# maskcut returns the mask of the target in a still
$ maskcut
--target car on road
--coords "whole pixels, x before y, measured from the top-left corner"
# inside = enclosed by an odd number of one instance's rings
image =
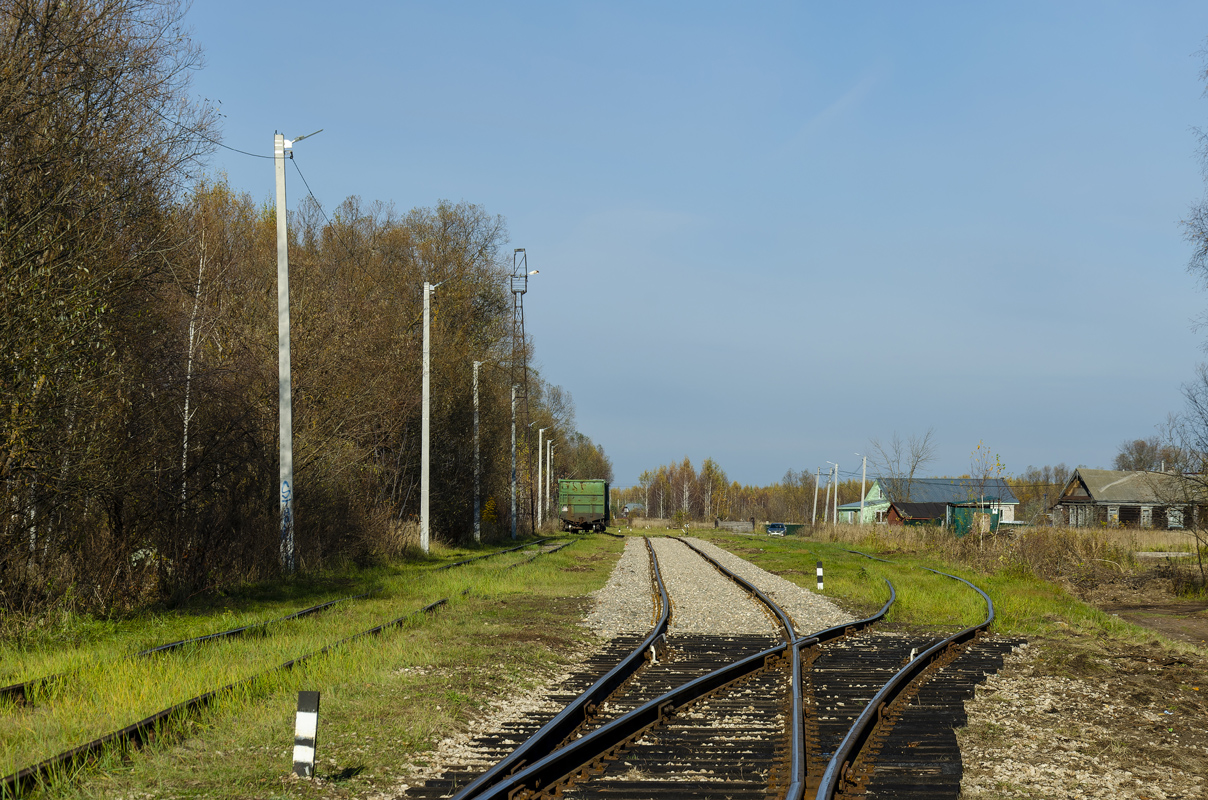
[[[782,523],[769,523],[766,527],[766,533],[770,536],[784,536],[787,531],[786,525]]]

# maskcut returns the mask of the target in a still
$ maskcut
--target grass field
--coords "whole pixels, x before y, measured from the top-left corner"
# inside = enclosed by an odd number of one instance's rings
[[[893,561],[890,565],[847,551],[853,545],[785,537],[773,538],[689,530],[689,535],[700,536],[802,586],[816,591],[815,562],[823,561],[825,594],[855,613],[872,613],[888,599],[885,578],[893,584],[899,596],[886,621],[914,627],[950,628],[975,624],[985,619],[986,607],[982,597],[962,583],[919,568],[927,567],[963,577],[988,593],[996,608],[994,632],[1006,635],[1046,635],[1062,629],[1091,630],[1109,635],[1144,636],[1139,629],[1086,605],[1055,584],[1015,570],[1003,570],[987,575],[922,552],[904,552],[900,548],[869,540],[862,543],[866,553]]]
[[[525,565],[533,550],[505,555],[446,571],[433,568],[463,554],[454,553],[430,563],[358,576],[351,583],[358,588],[371,583],[378,590],[374,597],[338,605],[318,616],[269,626],[264,635],[192,646],[182,651],[136,660],[121,659],[118,656],[159,641],[224,628],[233,620],[277,617],[317,598],[279,598],[251,610],[193,609],[197,619],[156,614],[151,634],[128,621],[116,622],[107,632],[102,622],[88,625],[90,637],[42,638],[49,647],[9,643],[2,662],[9,673],[24,678],[72,669],[72,681],[57,684],[28,706],[0,708],[0,759],[7,774],[218,686],[268,671],[276,665],[446,597],[450,604],[378,637],[361,639],[289,672],[273,673],[224,698],[198,722],[188,723],[188,731],[227,725],[234,739],[198,754],[210,768],[264,775],[255,766],[250,741],[272,742],[261,754],[277,760],[292,753],[292,714],[298,689],[318,689],[324,692],[325,720],[345,709],[344,695],[364,700],[368,717],[358,717],[354,723],[360,731],[376,727],[384,708],[410,707],[405,725],[395,731],[404,751],[421,750],[431,742],[432,732],[455,719],[477,702],[480,684],[526,680],[542,671],[541,654],[562,650],[578,634],[572,624],[581,615],[578,598],[605,579],[612,560],[604,555],[621,544],[609,538],[585,549],[581,542]],[[78,784],[58,783],[47,796],[94,796],[92,776],[124,772],[117,756]],[[434,704],[425,690],[433,675],[453,668],[464,679],[441,690]],[[245,796],[262,796],[261,786]],[[609,560],[609,567],[585,567]]]
[[[0,708],[0,754],[5,774],[223,683],[241,679],[447,596],[449,605],[379,637],[358,641],[290,672],[271,674],[165,735],[133,758],[113,753],[72,780],[56,781],[40,796],[58,798],[141,797],[348,797],[388,791],[440,740],[465,727],[492,702],[559,673],[593,638],[580,624],[589,593],[604,584],[624,543],[609,536],[582,536],[564,550],[515,567],[533,551],[501,556],[439,573],[436,567],[474,552],[446,549],[425,562],[249,589],[178,611],[113,621],[73,620],[61,630],[40,629],[0,646],[0,671],[14,679],[76,669],[79,682],[74,688],[56,688],[27,708]],[[990,593],[997,610],[996,632],[1051,637],[1066,633],[1127,642],[1151,640],[1154,635],[1086,605],[1015,560],[964,565],[922,545],[870,539],[854,543],[693,531],[689,531],[807,588],[814,588],[814,562],[822,560],[826,571],[825,593],[855,613],[873,612],[887,600],[886,577],[894,583],[900,599],[889,617],[892,624],[949,629],[979,622],[986,613],[982,598],[963,584],[918,568],[926,565],[967,578]],[[281,616],[304,606],[372,589],[374,597],[342,604],[313,618],[269,626],[262,635],[131,662],[120,656],[157,643]],[[296,692],[302,689],[321,691],[318,781],[299,781],[289,776]],[[850,547],[894,560],[886,565],[847,551]]]

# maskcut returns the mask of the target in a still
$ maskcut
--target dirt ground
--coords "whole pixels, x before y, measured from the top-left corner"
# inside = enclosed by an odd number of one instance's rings
[[[1009,658],[999,674],[988,679],[968,704],[969,726],[958,733],[964,755],[963,798],[1208,798],[1208,603],[1180,598],[1171,591],[1172,583],[1159,570],[1080,588],[1082,598],[1103,610],[1192,646],[1171,647],[1156,639],[1135,645],[1072,633],[1067,636],[1036,639]]]
[[[1076,589],[1081,599],[1107,612],[1144,627],[1154,630],[1173,639],[1208,648],[1208,601],[1202,598],[1193,600],[1179,597],[1173,589],[1183,581],[1171,574],[1170,568],[1154,567],[1139,575],[1119,577]],[[1190,576],[1190,569],[1183,569],[1183,576]]]

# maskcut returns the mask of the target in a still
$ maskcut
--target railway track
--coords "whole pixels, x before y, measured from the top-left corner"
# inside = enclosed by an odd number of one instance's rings
[[[377,635],[444,606],[449,598],[443,598],[419,609],[333,642],[321,648],[245,678],[175,704],[126,726],[0,778],[0,797],[18,796],[38,786],[72,773],[79,767],[108,750],[141,746],[151,739],[170,731],[184,720],[205,710],[216,700],[235,691],[253,691],[259,680],[270,673],[286,671],[353,641]],[[272,624],[313,615],[329,608],[334,604],[367,596],[360,595],[331,601],[299,611],[281,619],[156,646],[125,657],[135,659],[181,651],[188,645],[202,645],[264,629]],[[12,710],[24,714],[28,698],[45,702],[54,698],[45,692],[49,686],[57,691],[73,691],[73,673],[67,673],[32,679],[0,689],[0,693],[14,703]],[[440,571],[534,546],[538,549],[532,556],[507,567],[511,569],[530,563],[540,556],[559,550],[575,542],[551,543],[549,539],[542,539],[519,546],[500,550],[438,567]],[[35,710],[40,703],[35,702],[28,705]]]
[[[647,637],[618,636],[548,699],[563,710],[536,714],[474,740],[475,759],[407,791],[405,797],[468,800],[546,798],[712,798],[955,797],[959,794],[960,756],[952,729],[963,724],[963,701],[1017,642],[978,639],[993,620],[993,605],[983,592],[988,612],[985,621],[946,637],[873,631],[896,599],[891,585],[889,602],[873,617],[804,636],[795,628],[792,619],[763,593],[687,542],[682,543],[744,589],[778,623],[779,635],[666,635],[670,605],[656,554],[647,539],[658,622]]]

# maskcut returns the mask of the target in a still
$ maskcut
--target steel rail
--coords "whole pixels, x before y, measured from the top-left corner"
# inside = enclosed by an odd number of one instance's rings
[[[890,593],[889,600],[875,613],[869,617],[829,628],[808,635],[808,637],[799,639],[797,643],[798,647],[809,647],[839,638],[856,631],[862,630],[882,620],[896,601],[896,591],[889,579],[884,579]]]
[[[574,539],[547,550],[540,550],[531,557],[517,563],[507,566],[507,570],[513,569],[530,563],[543,555],[547,555],[555,553],[575,543]],[[540,541],[542,542],[549,541],[547,538]]]
[[[804,648],[815,648],[827,642],[847,636],[856,631],[862,630],[882,620],[896,601],[896,591],[889,579],[884,579],[890,593],[887,601],[877,612],[870,616],[853,622],[825,629],[798,639],[794,649],[797,657],[794,661],[795,676],[800,675],[800,651]],[[802,800],[807,789],[805,757],[805,744],[799,735],[795,735],[793,740],[794,758],[802,763],[798,772],[799,779],[791,783],[785,795],[786,800]],[[804,719],[801,724],[795,726],[794,731],[802,731]],[[800,691],[797,692],[796,702],[800,703]]]
[[[339,598],[306,608],[283,617],[159,645],[117,658],[121,660],[133,659],[176,650],[191,644],[199,644],[225,638],[236,638],[252,631],[265,629],[269,626],[309,616],[342,602],[366,598],[375,593],[371,591],[357,595]],[[66,681],[76,670],[35,678],[0,688],[0,699],[16,703],[25,702],[36,688]],[[440,571],[543,543],[549,541],[548,537],[540,540],[478,556],[438,567],[435,571]]]
[[[538,540],[513,547],[495,551],[491,553],[477,556],[438,567],[432,571],[440,571],[460,566],[491,557],[512,552],[529,547],[541,544],[552,539],[554,537],[546,537]]]
[[[680,709],[698,700],[705,695],[732,682],[762,669],[772,667],[790,645],[784,642],[690,681],[642,705],[608,724],[589,732],[515,774],[507,777],[476,796],[478,800],[504,800],[520,790],[537,791],[581,770],[585,764],[597,763],[611,750],[635,739],[649,728],[672,716]]]
[[[785,642],[734,662],[681,685],[550,753],[516,772],[505,776],[475,795],[464,789],[455,800],[502,800],[536,792],[586,769],[588,764],[600,764],[609,752],[637,738],[684,707],[737,680],[762,670],[772,668],[787,655],[793,667],[791,682],[794,713],[790,724],[793,760],[790,770],[790,787],[804,787],[804,751],[801,739],[801,701],[799,688],[800,670],[799,649],[794,646],[800,639],[787,614],[759,589],[692,545],[676,537],[669,537],[681,542],[756,597],[774,613],[784,629]]]
[[[884,563],[895,563],[890,560],[878,557],[859,551],[847,549],[841,549],[845,552],[860,555],[868,559]]]
[[[804,790],[806,778],[805,745],[803,738],[803,719],[801,673],[801,650],[797,643],[801,638],[789,616],[784,611],[753,584],[725,568],[721,564],[698,548],[679,537],[672,537],[683,543],[757,597],[778,616],[788,638],[790,667],[790,761],[789,778],[785,796],[789,800],[800,797]]]
[[[719,568],[723,570],[762,599],[782,617],[782,622],[791,633],[792,687],[791,747],[790,781],[785,794],[786,800],[800,800],[806,790],[805,744],[802,737],[803,721],[801,682],[801,648],[816,647],[825,642],[840,638],[882,620],[896,600],[896,592],[891,582],[885,579],[891,596],[878,612],[864,619],[830,628],[805,636],[799,635],[779,607],[766,598],[761,591],[745,580],[731,573],[702,551],[686,542],[682,542]]]
[[[510,754],[466,786],[454,796],[454,800],[468,800],[480,795],[526,765],[544,759],[558,748],[579,728],[588,720],[593,710],[600,705],[647,662],[646,654],[665,636],[670,620],[670,603],[655,554],[648,537],[644,537],[659,598],[661,611],[658,621],[640,645]]]
[[[829,761],[816,794],[816,800],[832,800],[840,783],[872,734],[885,709],[926,669],[948,648],[974,638],[991,625],[995,617],[994,606],[989,596],[979,588],[963,578],[924,567],[928,571],[960,581],[971,587],[981,595],[987,604],[987,616],[983,622],[968,627],[940,641],[913,659],[882,686],[861,712]]]

